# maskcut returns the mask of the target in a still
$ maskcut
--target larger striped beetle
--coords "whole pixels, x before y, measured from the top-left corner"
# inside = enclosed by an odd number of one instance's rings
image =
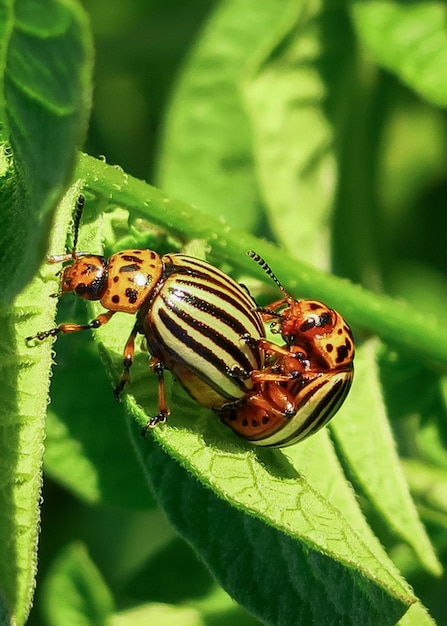
[[[265,322],[271,321],[272,333],[281,334],[286,346],[281,347],[263,338],[250,339],[249,343],[264,351],[266,357],[265,366],[260,370],[251,372],[251,378],[256,387],[246,393],[239,406],[231,405],[222,407],[221,420],[240,436],[255,444],[270,447],[282,447],[294,444],[318,431],[334,416],[344,401],[352,384],[353,374],[354,343],[350,328],[341,315],[321,302],[310,300],[296,300],[288,294],[266,262],[254,252],[248,252],[250,256],[262,267],[282,292],[283,298],[263,308],[258,308]]]
[[[194,399],[204,406],[215,410],[242,400],[254,385],[250,375],[251,370],[262,370],[264,353],[255,341],[265,337],[264,324],[254,302],[246,290],[226,274],[205,261],[181,254],[160,256],[152,250],[129,250],[120,252],[108,258],[76,250],[84,197],[80,194],[75,215],[73,248],[70,253],[48,257],[50,263],[70,263],[63,268],[60,293],[71,292],[86,300],[99,300],[106,311],[87,324],[65,323],[27,338],[41,340],[58,334],[96,329],[108,322],[116,312],[137,313],[136,322],[124,348],[123,372],[114,393],[118,401],[130,377],[129,373],[133,362],[135,338],[139,332],[145,336],[151,356],[150,367],[158,376],[158,414],[149,420],[146,429],[165,421],[170,412],[165,398],[163,370],[168,368]]]

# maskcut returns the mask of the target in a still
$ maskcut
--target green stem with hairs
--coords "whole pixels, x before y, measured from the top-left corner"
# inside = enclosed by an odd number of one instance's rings
[[[268,242],[249,234],[232,229],[214,217],[204,214],[187,204],[171,198],[158,189],[125,173],[120,169],[86,155],[80,155],[76,174],[91,191],[110,199],[131,211],[133,216],[143,218],[175,235],[188,239],[206,239],[213,256],[231,264],[246,273],[262,279],[263,273],[246,254],[248,250],[254,250],[266,259],[288,291],[296,296],[322,300],[341,312],[352,325],[378,335],[384,340],[399,348],[409,351],[417,358],[432,366],[447,367],[447,327],[434,314],[431,318],[414,310],[405,303],[386,296],[370,292],[348,281],[313,268],[292,257]]]

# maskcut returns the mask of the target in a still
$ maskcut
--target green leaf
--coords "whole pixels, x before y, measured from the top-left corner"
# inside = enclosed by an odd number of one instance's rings
[[[398,625],[401,626],[436,626],[436,623],[433,619],[429,614],[426,608],[419,603],[415,603],[417,604],[412,605],[403,617],[399,620]]]
[[[91,87],[92,54],[89,29],[84,13],[78,4],[70,0],[43,0],[38,3],[31,0],[12,3],[4,2],[0,17],[1,46],[2,92],[0,115],[3,125],[3,152],[9,156],[2,168],[3,184],[2,209],[0,220],[0,263],[2,270],[0,281],[1,301],[9,300],[24,287],[38,267],[46,251],[54,209],[66,186],[74,165],[77,145],[83,140],[87,121]]]
[[[152,624],[159,626],[206,626],[206,620],[202,618],[200,612],[196,609],[192,607],[182,606],[174,606],[158,603],[154,603],[141,606],[113,615],[110,621],[110,626],[145,626]]]
[[[55,363],[50,395],[52,400],[46,421],[45,458],[45,472],[58,482],[86,501],[127,508],[146,509],[154,505],[153,497],[144,478],[128,436],[128,429],[123,410],[113,399],[113,388],[105,372],[97,352],[93,347],[91,333],[82,333],[74,336],[61,338],[57,345],[57,359]],[[34,305],[28,321],[27,334],[31,335],[55,326],[54,317],[42,315],[54,299],[48,299],[48,280],[52,278],[50,294],[57,292],[59,287],[57,273],[61,267],[57,265],[45,265],[42,271],[45,278],[34,281],[41,297],[33,299]],[[83,249],[101,252],[102,242],[100,229],[101,220],[92,219],[89,210],[98,208],[88,202],[83,214],[83,223],[79,235],[79,246]],[[79,321],[73,313],[72,300],[69,296],[62,303],[60,314],[63,321]],[[32,356],[37,360],[51,349],[51,340],[32,345]],[[68,196],[63,210],[73,212],[79,188],[77,186]],[[52,253],[61,255],[65,250],[65,238],[52,248]],[[78,300],[79,308],[87,315],[85,304]],[[24,292],[24,301],[29,304],[28,293]],[[98,394],[98,388],[104,388],[104,394]]]
[[[421,96],[437,106],[447,107],[447,88],[444,81],[440,79],[444,74],[447,63],[447,33],[446,26],[447,10],[444,2],[414,2],[379,0],[355,0],[352,4],[352,15],[360,40],[379,65],[393,72],[406,84],[412,88]]]
[[[447,471],[444,469],[435,468],[415,460],[403,459],[402,465],[411,490],[418,502],[433,510],[447,516]]]
[[[172,541],[149,557],[142,566],[137,569],[126,583],[124,594],[131,599],[133,604],[141,604],[148,601],[170,604],[207,603],[215,594],[217,587],[209,571],[187,543],[177,536]],[[180,572],[184,571],[190,573],[188,577],[172,577],[172,570]],[[233,604],[227,595],[227,602]],[[222,590],[221,594],[226,595]]]
[[[307,623],[326,610],[328,615],[335,611],[340,619],[348,619],[342,602],[333,604],[331,597],[355,599],[357,613],[368,623],[367,615],[374,614],[380,623],[393,623],[415,599],[370,533],[364,539],[364,522],[348,489],[338,493],[337,499],[348,502],[351,513],[346,517],[308,482],[301,470],[295,469],[280,451],[258,450],[238,439],[220,423],[215,415],[198,407],[174,381],[167,388],[172,415],[168,426],[155,429],[154,436],[169,454],[162,453],[152,438],[144,443],[136,427],[134,440],[154,490],[178,531],[191,542],[226,590],[246,608],[267,623]],[[132,370],[132,384],[124,400],[132,416],[142,425],[156,412],[157,395],[149,383],[146,355],[137,355]],[[121,351],[130,328],[118,319],[119,324],[105,326],[97,336],[104,345],[111,372],[116,380],[121,368]],[[306,446],[318,446],[316,437],[297,448],[315,460],[312,474],[315,478],[318,458],[321,476],[335,475],[331,457],[323,449],[313,455]],[[285,622],[283,612],[296,604],[296,598],[300,598],[300,609],[303,622],[298,622],[298,613]],[[278,580],[276,571],[289,571],[289,581]],[[182,470],[170,456],[178,460],[188,471]],[[270,594],[260,593],[266,587],[272,590]],[[265,567],[264,558],[269,558],[269,568]],[[198,511],[207,511],[207,516],[198,515]],[[259,580],[263,580],[262,589],[257,586]],[[273,573],[270,580],[266,568]]]
[[[340,510],[344,518],[357,533],[374,554],[377,559],[381,561],[384,567],[393,570],[392,566],[381,544],[368,525],[360,510],[358,500],[349,481],[348,483],[326,429],[299,445],[294,446],[286,451],[287,458],[292,462],[297,471],[303,474],[310,485],[332,504]],[[399,622],[399,624],[412,624],[430,626],[434,623],[422,603],[418,602],[411,606]],[[335,425],[340,415],[337,413],[337,418],[330,424]],[[417,616],[418,622],[412,616]]]
[[[102,626],[107,623],[114,609],[112,597],[100,573],[90,558],[84,546],[78,543],[73,543],[65,548],[56,558],[44,582],[43,609],[46,619],[46,623],[50,626],[59,626],[63,624],[75,624],[79,626]]]
[[[159,429],[154,435],[189,471],[185,470],[152,440],[140,445],[142,457],[155,490],[177,530],[192,543],[224,588],[250,611],[267,624],[306,624],[315,621],[350,623],[350,615],[354,603],[357,623],[394,624],[414,599],[408,589],[395,577],[394,568],[389,571],[382,567],[337,509],[310,487],[305,478],[294,471],[280,452],[258,452],[212,431],[222,427],[216,423],[195,425],[190,416],[189,422],[194,430],[187,430],[188,419],[176,420],[174,428]],[[203,487],[191,473],[214,489]],[[138,412],[136,405],[131,403],[133,413]],[[287,576],[280,576],[277,572],[287,572]]]
[[[0,589],[0,626],[10,626],[13,620],[10,610],[10,608],[3,594]]]
[[[329,267],[330,251],[329,219],[333,206],[337,175],[333,149],[333,128],[328,113],[330,96],[329,82],[335,82],[340,68],[344,67],[346,44],[349,40],[349,25],[343,23],[343,13],[334,11],[327,3],[317,2],[312,5],[294,2],[287,5],[289,15],[284,19],[281,32],[272,31],[245,82],[245,90],[248,113],[253,130],[254,148],[259,186],[267,207],[270,224],[279,242],[293,255],[313,265],[325,268]]]
[[[160,549],[146,561],[143,567],[139,568],[127,582],[124,593],[129,600],[129,604],[136,605],[144,604],[148,602],[162,602],[164,606],[174,606],[193,607],[199,610],[197,614],[204,623],[212,622],[218,614],[221,624],[236,624],[240,626],[254,626],[260,623],[237,605],[214,580],[205,564],[197,556],[191,547],[178,537],[167,545],[164,549]],[[188,572],[187,576],[173,576],[173,572]],[[147,608],[155,606],[151,604]]]
[[[56,345],[57,360],[54,366],[51,388],[51,403],[46,422],[45,457],[45,473],[83,500],[92,503],[100,503],[127,509],[146,509],[154,506],[153,498],[129,440],[127,423],[122,406],[117,404],[113,397],[113,388],[95,348],[91,336],[86,333],[60,338]],[[62,302],[62,309],[59,313],[59,319],[66,321],[80,321],[80,317],[69,313],[63,304],[72,301],[67,299]],[[35,351],[42,349],[42,344]]]
[[[243,100],[241,88],[254,57],[264,44],[266,37],[270,38],[289,18],[292,1],[265,0],[253,11],[252,0],[231,0],[219,5],[206,25],[177,85],[166,122],[157,183],[176,197],[192,202],[203,211],[212,215],[225,218],[228,223],[239,228],[254,231],[259,220],[258,201],[252,151],[252,135]]]
[[[38,353],[27,346],[25,338],[40,329],[53,326],[56,301],[49,296],[59,288],[52,272],[45,270],[46,277],[35,279],[16,300],[14,308],[0,308],[2,332],[0,337],[2,358],[4,369],[0,379],[2,399],[0,425],[0,474],[3,478],[0,493],[0,544],[2,548],[2,557],[0,561],[0,587],[17,624],[24,624],[31,604],[37,563],[37,544],[40,516],[39,506],[40,500],[44,429],[44,421],[47,408],[50,369],[52,358],[51,343],[46,343]],[[64,247],[68,221],[73,208],[73,195],[77,192],[72,190],[63,201],[53,232],[52,244],[59,251]]]
[[[355,381],[350,393],[338,415],[331,425],[345,462],[347,463],[355,481],[391,529],[412,547],[420,561],[433,575],[442,574],[442,566],[439,562],[431,544],[421,523],[402,471],[387,416],[380,387],[377,359],[378,343],[373,340],[362,346],[357,352],[355,363]]]

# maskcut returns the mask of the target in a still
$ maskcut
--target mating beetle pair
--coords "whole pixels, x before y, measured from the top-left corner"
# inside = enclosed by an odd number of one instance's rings
[[[129,250],[118,253],[109,258],[76,251],[79,227],[84,201],[80,195],[76,211],[73,250],[67,254],[50,257],[49,263],[69,262],[62,271],[61,293],[70,291],[85,300],[99,300],[106,311],[86,325],[66,323],[28,338],[41,340],[58,334],[98,328],[109,321],[116,312],[136,313],[136,322],[124,348],[123,373],[115,390],[115,399],[119,399],[128,381],[133,359],[135,338],[140,333],[145,336],[151,357],[150,368],[159,375],[158,414],[148,422],[145,430],[165,421],[169,413],[164,391],[164,369],[168,369],[197,402],[218,412],[222,420],[238,435],[258,445],[269,446],[291,445],[318,430],[335,414],[346,396],[352,383],[354,347],[349,327],[339,314],[317,301],[297,300],[288,295],[266,263],[254,253],[249,253],[276,283],[283,295],[282,299],[264,308],[258,308],[246,290],[225,273],[204,261],[180,254],[160,256],[152,250]],[[285,345],[279,346],[265,338],[264,324],[271,321],[273,332],[281,335]]]
[[[354,344],[351,330],[341,315],[320,302],[311,300],[296,300],[289,295],[263,259],[253,252],[249,252],[250,256],[261,265],[283,294],[283,298],[263,308],[258,308],[265,322],[272,320],[272,333],[280,334],[285,343],[283,347],[263,339],[255,342],[265,352],[266,360],[263,369],[250,374],[256,388],[247,393],[241,405],[223,414],[223,421],[241,436],[258,445],[273,447],[281,447],[294,444],[319,430],[335,415],[349,392],[353,377]]]

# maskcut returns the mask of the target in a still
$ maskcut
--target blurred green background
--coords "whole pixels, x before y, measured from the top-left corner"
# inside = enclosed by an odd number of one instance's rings
[[[85,151],[94,156],[105,155],[109,163],[118,163],[126,172],[154,184],[155,180],[156,161],[165,110],[178,73],[201,27],[215,3],[211,0],[168,0],[134,0],[127,2],[120,0],[93,0],[83,4],[90,17],[96,46],[94,106]]]
[[[442,306],[443,300],[438,294],[447,287],[445,276],[447,266],[445,235],[447,224],[445,205],[446,192],[447,136],[445,113],[422,99],[392,74],[374,65],[369,55],[356,48],[355,37],[347,18],[343,18],[343,6],[335,6],[326,19],[336,24],[328,32],[328,36],[337,38],[337,19],[341,38],[336,42],[354,68],[355,80],[345,78],[352,68],[324,67],[327,77],[335,86],[336,94],[328,97],[328,112],[338,127],[335,138],[338,160],[338,199],[333,210],[332,249],[332,268],[338,273],[375,290],[382,290],[411,299],[422,309],[433,310],[433,305]],[[109,163],[117,164],[127,172],[156,185],[165,182],[164,190],[170,193],[169,178],[160,173],[160,151],[163,146],[163,127],[176,82],[207,19],[220,3],[209,0],[164,1],[160,0],[123,2],[119,0],[93,0],[84,5],[91,19],[96,46],[96,58],[94,104],[85,151],[94,156],[104,155]],[[262,236],[273,237],[269,224],[264,219],[260,225],[253,223],[256,232]],[[197,198],[188,196],[187,201],[195,203]],[[206,211],[207,207],[198,203],[199,208]]]

